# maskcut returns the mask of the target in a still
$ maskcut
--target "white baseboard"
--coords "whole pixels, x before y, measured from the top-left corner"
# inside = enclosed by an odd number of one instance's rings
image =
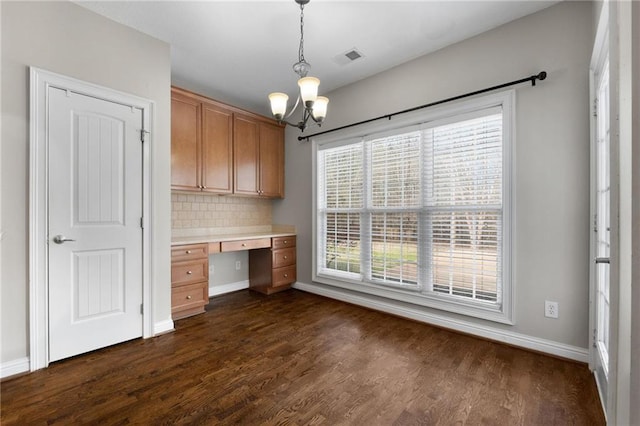
[[[153,335],[156,336],[160,334],[166,333],[169,332],[174,331],[174,322],[170,319],[154,323],[153,331]]]
[[[17,374],[28,372],[30,371],[30,363],[28,357],[24,357],[11,361],[0,364],[0,380]]]
[[[249,281],[247,280],[222,285],[212,286],[209,287],[209,297],[224,294],[249,288]]]
[[[0,364],[0,380],[17,374],[25,373],[30,371],[30,362],[28,357],[26,357],[6,362]],[[174,330],[174,323],[171,319],[163,321],[154,324],[154,336],[165,333],[170,332]]]
[[[396,315],[422,322],[454,330],[492,340],[581,362],[588,363],[589,353],[587,349],[509,331],[498,329],[462,320],[449,318],[439,314],[425,311],[420,307],[413,307],[401,306],[391,301],[383,301],[370,298],[365,295],[359,295],[351,293],[346,293],[337,289],[297,282],[293,287],[300,290]]]

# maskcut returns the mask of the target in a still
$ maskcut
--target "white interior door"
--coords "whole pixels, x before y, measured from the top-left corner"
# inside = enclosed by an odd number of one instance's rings
[[[595,207],[593,249],[595,256],[595,266],[592,273],[593,315],[594,331],[592,353],[593,367],[601,398],[606,408],[609,380],[610,318],[610,245],[611,209],[610,196],[611,192],[610,175],[610,125],[609,102],[609,62],[607,57],[595,72],[596,117],[595,124],[595,166],[594,175]]]
[[[141,309],[143,296],[142,231],[142,145],[139,132],[142,127],[142,113],[140,109],[60,89],[48,87],[48,195],[49,361],[54,361],[142,336],[143,326]]]

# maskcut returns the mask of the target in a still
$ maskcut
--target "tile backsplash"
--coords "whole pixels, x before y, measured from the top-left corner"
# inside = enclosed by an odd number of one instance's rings
[[[192,194],[172,192],[172,229],[207,228],[229,228],[270,226],[272,222],[271,200],[265,199],[244,197],[222,196],[211,194]]]

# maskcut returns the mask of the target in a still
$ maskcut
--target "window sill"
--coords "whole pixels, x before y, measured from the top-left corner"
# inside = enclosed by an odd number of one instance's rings
[[[313,281],[320,283],[375,296],[440,310],[508,325],[514,325],[512,309],[504,309],[508,306],[506,300],[501,309],[493,306],[470,302],[446,295],[417,293],[413,291],[396,287],[385,287],[378,285],[354,280],[344,279],[322,274],[314,274]]]

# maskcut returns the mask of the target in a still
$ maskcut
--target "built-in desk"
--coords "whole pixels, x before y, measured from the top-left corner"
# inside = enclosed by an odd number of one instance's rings
[[[296,280],[296,236],[292,233],[272,233],[263,233],[186,237],[172,240],[172,318],[176,320],[204,312],[204,307],[208,302],[209,261],[208,255],[217,253],[249,250],[249,275],[250,289],[267,295],[290,288]]]

